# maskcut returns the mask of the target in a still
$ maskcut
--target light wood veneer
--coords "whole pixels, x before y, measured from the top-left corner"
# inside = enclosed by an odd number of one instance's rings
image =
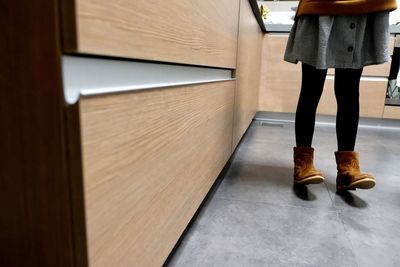
[[[301,84],[301,64],[292,64],[283,60],[284,53],[286,46],[288,35],[279,35],[265,34],[263,38],[263,47],[260,79],[259,100],[258,110],[261,111],[286,112],[295,112]]]
[[[400,107],[398,106],[385,106],[384,111],[383,118],[388,119],[400,119]]]
[[[252,12],[252,10],[248,0],[241,0],[239,29],[238,48],[238,60],[236,74],[237,81],[236,85],[233,136],[233,149],[237,145],[250,124],[257,110],[259,89],[259,79],[261,63],[261,58],[262,38],[263,34]]]
[[[80,102],[85,198],[89,261],[91,266],[161,266],[197,209],[230,156],[232,140],[232,119],[234,95],[234,81],[197,85],[93,97],[83,97]]]
[[[172,0],[168,1],[128,0],[113,1],[103,0],[78,0],[72,1],[62,0],[63,9],[71,12],[63,12],[63,19],[62,23],[64,51],[69,52],[93,54],[151,60],[231,68],[235,68],[236,64],[238,15],[239,11],[239,0],[198,0],[190,1]]]

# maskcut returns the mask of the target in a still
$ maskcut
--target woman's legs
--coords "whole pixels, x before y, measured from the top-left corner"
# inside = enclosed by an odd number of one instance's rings
[[[335,93],[338,107],[337,109],[336,130],[337,134],[338,150],[335,154],[337,163],[338,174],[337,177],[337,189],[339,191],[359,188],[366,189],[372,188],[375,184],[374,176],[361,172],[359,166],[358,153],[354,152],[354,149],[358,126],[359,114],[359,86],[362,69],[336,69],[335,74]],[[314,168],[313,161],[313,150],[311,146],[315,123],[315,116],[317,107],[322,93],[327,71],[328,70],[319,70],[306,64],[302,64],[302,85],[296,113],[296,122],[295,126],[297,147],[294,148],[294,184],[303,184],[320,183],[324,181],[322,174]]]
[[[294,147],[294,185],[302,184],[304,185],[309,184],[323,183],[324,179],[322,173],[314,167],[313,160],[314,149],[311,146],[314,131],[316,110],[322,93],[327,71],[328,70],[320,70],[303,63],[302,66],[302,79],[301,90],[296,113],[295,129],[296,139],[296,147]]]
[[[302,63],[302,79],[301,90],[296,112],[295,124],[296,146],[299,147],[311,147],[314,130],[315,126],[315,122],[316,110],[322,93],[325,80],[327,72],[327,70],[323,70],[317,69],[312,66]]]
[[[335,69],[335,93],[337,101],[337,107],[336,129],[338,146],[338,150],[335,154],[338,171],[336,181],[337,191],[340,192],[346,190],[353,190],[357,188],[365,189],[369,189],[375,186],[375,180],[373,176],[369,174],[360,171],[359,162],[359,154],[354,151],[359,119],[359,86],[362,69]]]
[[[354,151],[355,144],[358,127],[359,115],[359,84],[363,68],[360,69],[335,69],[335,83],[334,85],[337,104],[336,130],[338,147],[338,151]]]

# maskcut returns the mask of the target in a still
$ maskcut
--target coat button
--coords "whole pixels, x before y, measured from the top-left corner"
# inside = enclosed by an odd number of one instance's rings
[[[355,23],[351,23],[350,25],[350,29],[354,29],[356,27]]]
[[[351,46],[350,46],[347,48],[348,52],[353,52],[354,48]]]

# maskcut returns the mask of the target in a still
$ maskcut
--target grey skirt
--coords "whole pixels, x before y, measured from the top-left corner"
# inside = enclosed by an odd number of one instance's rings
[[[293,63],[302,62],[320,69],[335,68],[361,68],[367,65],[378,64],[386,62],[390,60],[389,45],[389,12],[376,13],[354,16],[301,16],[295,22],[292,28],[288,41],[284,57],[284,60]]]

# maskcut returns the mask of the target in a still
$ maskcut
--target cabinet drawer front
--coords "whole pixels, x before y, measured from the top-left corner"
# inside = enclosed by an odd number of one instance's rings
[[[386,63],[377,65],[372,65],[364,67],[364,69],[362,75],[365,76],[384,77],[388,77],[390,72],[391,63],[389,62]]]
[[[239,5],[239,0],[198,0],[190,1],[172,0],[168,1],[128,0],[113,1],[103,0],[75,0],[75,8],[71,8],[72,1],[63,0],[63,41],[65,51],[92,54],[181,63],[222,67],[235,68],[236,58]]]
[[[384,113],[383,118],[390,119],[400,119],[400,106],[385,106],[384,109]]]
[[[232,137],[232,122],[234,87],[234,81],[187,86],[90,97],[81,97],[80,104],[81,128],[84,174],[84,186],[89,258],[90,266],[161,266],[197,209],[230,156]]]
[[[283,58],[288,38],[287,34],[282,35],[274,34],[265,34],[263,38],[263,45],[260,80],[259,95],[259,103],[258,110],[261,111],[284,112],[295,112],[300,91],[301,81],[301,64],[294,64],[284,61]]]

